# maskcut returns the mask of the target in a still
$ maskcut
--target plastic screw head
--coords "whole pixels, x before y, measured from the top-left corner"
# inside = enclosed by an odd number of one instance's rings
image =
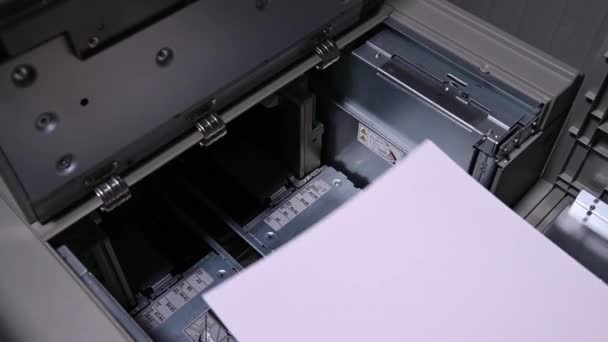
[[[94,36],[94,37],[89,38],[88,43],[88,47],[92,49],[93,48],[97,47],[100,42],[100,40],[99,38]]]
[[[169,65],[173,59],[173,52],[170,48],[166,47],[164,47],[157,52],[156,58],[156,62],[158,66],[164,67]]]
[[[46,112],[46,113],[41,114],[37,117],[35,125],[36,129],[41,132],[46,133],[50,133],[56,128],[58,119],[56,114],[50,112]]]
[[[69,156],[65,156],[60,159],[59,160],[57,164],[57,168],[61,170],[64,170],[70,167],[72,162],[72,158]]]
[[[14,68],[11,75],[11,78],[14,84],[18,87],[28,87],[33,84],[36,79],[37,75],[36,71],[32,65],[20,65]]]
[[[66,154],[58,159],[55,166],[58,173],[63,176],[68,175],[75,171],[77,166],[77,161],[74,155],[68,154]]]

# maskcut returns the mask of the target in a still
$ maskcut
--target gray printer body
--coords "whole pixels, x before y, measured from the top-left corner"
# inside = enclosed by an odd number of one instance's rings
[[[86,25],[85,39],[70,29],[52,37],[40,36],[28,25],[10,21],[1,33],[6,54],[0,63],[4,81],[0,83],[0,263],[6,271],[0,282],[0,336],[10,340],[82,340],[235,341],[203,300],[200,294],[272,252],[351,198],[429,138],[482,185],[605,281],[604,258],[608,249],[605,216],[607,162],[604,87],[606,70],[604,49],[588,64],[593,72],[585,76],[554,58],[450,4],[438,0],[350,1],[196,1],[167,9],[119,35],[109,29],[109,22]],[[26,34],[40,40],[28,47],[14,37]],[[45,22],[34,12],[27,14],[33,23]],[[58,14],[67,7],[53,7]]]

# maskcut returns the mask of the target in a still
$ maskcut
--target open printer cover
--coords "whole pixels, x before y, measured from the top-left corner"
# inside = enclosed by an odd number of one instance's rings
[[[132,340],[230,342],[235,339],[201,295],[275,252],[362,192],[429,139],[477,183],[531,224],[601,279],[608,282],[608,226],[606,219],[606,136],[604,83],[608,72],[605,55],[608,41],[599,47],[586,76],[562,62],[442,0],[342,0],[320,1],[241,0],[19,1],[0,1],[0,104],[0,265],[5,272],[1,290],[28,286],[29,292],[54,295],[27,297],[0,290],[0,311],[10,327],[34,326],[17,332],[27,340],[68,340],[84,334],[74,322],[83,322],[97,339],[119,333]],[[383,245],[390,237],[369,226],[369,243]],[[340,256],[348,243],[346,238],[333,251]],[[32,312],[28,303],[49,310]],[[264,290],[250,293],[264,299]]]

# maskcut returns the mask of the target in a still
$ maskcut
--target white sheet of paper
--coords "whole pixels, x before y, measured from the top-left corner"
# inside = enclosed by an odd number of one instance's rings
[[[306,342],[327,341],[350,342],[402,341],[421,342],[604,342],[608,341],[608,287],[534,229],[480,186],[435,146],[427,142],[361,194],[311,229],[278,251],[203,296],[240,342]]]

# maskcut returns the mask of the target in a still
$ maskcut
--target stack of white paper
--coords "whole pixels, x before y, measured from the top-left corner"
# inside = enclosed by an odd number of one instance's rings
[[[403,162],[342,208],[282,249],[205,295],[207,301],[240,342],[302,342],[325,341],[352,342],[401,341],[518,342],[608,342],[608,287],[578,264],[480,186],[431,143],[425,143]]]

